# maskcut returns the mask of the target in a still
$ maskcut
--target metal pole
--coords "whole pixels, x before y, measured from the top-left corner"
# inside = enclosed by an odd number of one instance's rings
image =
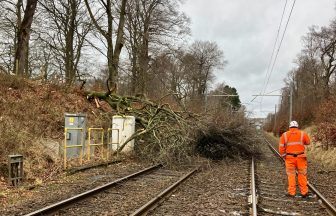
[[[293,85],[291,82],[290,87],[290,102],[289,100],[290,104],[289,117],[289,122],[293,121],[292,120],[292,110],[293,96]]]

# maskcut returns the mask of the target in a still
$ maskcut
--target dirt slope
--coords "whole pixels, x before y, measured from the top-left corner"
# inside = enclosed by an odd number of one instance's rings
[[[88,126],[97,126],[102,127],[109,123],[109,118],[105,111],[110,111],[108,106],[103,104],[103,108],[97,109],[95,102],[87,100],[82,90],[74,88],[70,89],[63,86],[22,79],[12,76],[0,74],[0,177],[0,181],[4,181],[7,171],[7,155],[16,153],[25,155],[25,173],[27,178],[33,180],[37,178],[42,179],[48,178],[58,171],[59,165],[58,144],[63,140],[64,126],[64,112],[75,113],[81,112],[88,114]],[[54,145],[53,150],[49,149],[50,143]]]

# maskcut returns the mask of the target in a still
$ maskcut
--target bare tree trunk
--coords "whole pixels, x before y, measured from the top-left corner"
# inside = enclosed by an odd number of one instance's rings
[[[142,1],[135,2],[133,6],[129,5],[128,12],[128,22],[129,31],[131,35],[131,39],[132,61],[132,85],[131,89],[133,94],[143,94],[147,93],[148,77],[149,55],[149,42],[150,28],[152,20],[153,12],[156,7],[160,1],[156,0],[149,1],[141,0]]]
[[[83,0],[45,0],[38,3],[42,6],[42,11],[47,15],[46,18],[50,23],[49,27],[52,31],[47,33],[41,38],[43,42],[51,48],[50,52],[59,58],[57,62],[61,74],[64,75],[64,79],[67,85],[71,85],[77,79],[77,75],[80,76],[78,68],[79,63],[82,58],[82,51],[85,44],[87,35],[92,29],[92,25],[91,18],[87,16],[85,9],[83,7]],[[50,55],[44,55],[45,60],[49,61]],[[53,36],[57,34],[57,37]]]
[[[28,61],[28,59],[26,59],[27,55],[29,38],[30,38],[30,34],[31,26],[37,3],[37,0],[27,0],[27,3],[24,14],[24,17],[20,26],[18,36],[17,43],[17,47],[15,57],[15,68],[17,75],[22,76],[24,75],[24,70],[26,61]]]
[[[137,91],[138,79],[137,61],[137,56],[136,51],[134,47],[130,48],[132,49],[132,66],[131,73],[132,71],[131,84],[131,94],[134,95],[135,95]]]
[[[75,22],[77,14],[77,7],[76,2],[75,0],[71,0],[69,6],[69,12],[70,14],[68,23],[68,27],[66,33],[66,42],[65,47],[66,51],[65,56],[65,73],[66,83],[70,84],[74,82],[76,74],[76,71],[74,65],[74,60],[75,62],[74,55],[74,39],[75,31],[77,28]]]
[[[103,3],[107,18],[108,25],[107,30],[108,31],[104,30],[102,26],[100,26],[92,11],[90,6],[88,0],[84,0],[89,13],[94,25],[100,34],[105,38],[107,45],[107,50],[108,72],[108,79],[106,80],[107,88],[107,94],[112,93],[111,86],[115,86],[114,87],[113,91],[117,90],[115,89],[118,79],[118,71],[120,54],[123,46],[124,26],[125,25],[126,5],[127,0],[122,0],[119,15],[119,20],[116,39],[115,47],[113,47],[113,21],[114,17],[112,15],[112,5],[111,0],[107,0]]]
[[[129,34],[129,41],[130,47],[129,49],[131,65],[131,73],[130,94],[135,96],[138,91],[138,83],[139,85],[138,76],[139,78],[138,71],[138,57],[139,39],[138,41],[139,32],[138,34],[139,28],[138,30],[139,24],[139,19],[136,18],[139,16],[139,4],[138,0],[133,2],[128,2],[127,7],[127,22],[128,20],[127,26]]]
[[[111,86],[115,85],[114,84],[113,80],[112,82],[112,77],[114,76],[115,70],[114,72],[113,61],[113,39],[112,41],[113,33],[113,18],[111,4],[111,0],[107,0],[106,5],[107,22],[108,22],[107,32],[105,33],[105,37],[107,41],[107,50],[108,70],[108,78],[106,82],[107,86],[107,90],[110,94],[111,90]]]
[[[25,63],[24,76],[26,77],[30,77],[31,75],[30,71],[29,70],[29,60],[28,62],[29,56],[29,40],[28,40],[25,45],[26,49],[26,59]]]
[[[124,38],[123,40],[124,35],[124,31],[126,10],[126,4],[127,0],[122,0],[120,11],[119,23],[118,25],[116,42],[115,47],[113,54],[112,64],[113,70],[111,74],[110,75],[109,80],[112,82],[110,83],[116,84],[118,81],[118,71],[120,56],[121,51],[124,44]]]
[[[15,52],[16,52],[18,44],[19,36],[19,31],[21,27],[21,23],[22,19],[21,14],[21,9],[23,4],[22,0],[18,0],[18,1],[16,5],[16,16],[17,18],[15,31],[14,48]],[[13,73],[16,73],[17,69],[17,64],[15,62],[15,54],[14,56],[14,66],[12,67],[13,69]]]
[[[149,47],[149,38],[148,40],[149,35],[148,30],[148,26],[145,25],[145,29],[146,29],[143,36],[143,41],[142,46],[140,52],[140,58],[139,62],[140,70],[140,80],[139,80],[141,85],[138,86],[140,86],[139,93],[143,94],[147,93],[147,88],[148,74],[149,56],[148,57]]]

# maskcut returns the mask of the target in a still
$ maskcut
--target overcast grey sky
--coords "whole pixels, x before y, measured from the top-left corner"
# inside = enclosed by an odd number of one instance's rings
[[[214,83],[223,82],[237,89],[243,103],[248,103],[253,99],[252,94],[257,94],[261,92],[266,76],[267,67],[272,53],[273,46],[280,21],[283,8],[285,4],[286,0],[187,0],[181,9],[191,18],[192,39],[197,40],[207,40],[217,42],[224,52],[226,60],[229,62],[225,69],[216,73],[216,79]],[[328,25],[331,19],[336,18],[335,4],[336,0],[297,0],[284,39],[274,70],[270,78],[266,93],[284,87],[284,79],[289,71],[296,65],[293,62],[302,47],[302,37],[308,32],[308,28],[313,25],[323,26]],[[262,117],[266,116],[268,112],[272,111],[279,98],[277,97],[263,97],[262,108],[258,103],[254,103],[247,105],[248,111],[253,111],[253,117]],[[287,8],[284,19],[284,23],[287,20],[293,0],[288,0]]]

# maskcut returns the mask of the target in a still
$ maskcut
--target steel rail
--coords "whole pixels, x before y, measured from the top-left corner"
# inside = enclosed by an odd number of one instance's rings
[[[137,172],[108,183],[103,185],[74,196],[56,203],[50,205],[25,215],[26,216],[32,216],[49,214],[61,209],[78,201],[86,198],[102,191],[114,186],[116,186],[120,183],[127,180],[137,177],[141,175],[159,168],[162,167],[162,164],[158,164],[147,168]]]
[[[322,204],[327,210],[330,215],[336,216],[336,207],[321,194],[314,185],[308,182],[308,188],[312,191],[318,196],[319,200],[321,200]],[[283,162],[285,162],[285,161],[281,156],[279,152],[273,147],[269,141],[265,138],[265,140],[270,148],[278,157],[282,159]]]
[[[198,171],[199,167],[196,168],[188,173],[182,177],[176,182],[167,188],[155,197],[141,207],[131,214],[131,216],[136,216],[143,215],[152,210],[166,197],[174,191],[174,189],[187,179],[197,171]]]
[[[257,216],[257,199],[256,192],[255,175],[255,170],[254,157],[252,157],[251,168],[251,197],[252,195],[251,199],[252,211],[252,216]]]

